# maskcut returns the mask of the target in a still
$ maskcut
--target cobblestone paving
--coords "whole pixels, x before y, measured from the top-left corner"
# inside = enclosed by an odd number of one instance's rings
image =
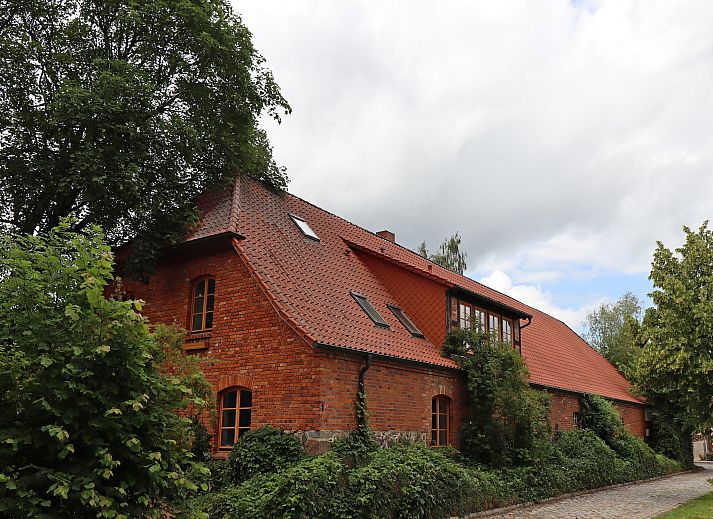
[[[549,519],[649,519],[674,508],[680,504],[700,496],[713,490],[707,479],[713,477],[713,472],[706,470],[618,488],[587,494],[555,502],[536,505],[498,515],[489,516],[488,519],[530,519],[534,518]]]

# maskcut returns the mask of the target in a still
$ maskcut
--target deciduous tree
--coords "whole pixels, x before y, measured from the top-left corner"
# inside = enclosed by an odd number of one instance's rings
[[[426,247],[426,243],[422,242],[417,249],[417,253],[422,256],[445,268],[462,275],[467,267],[467,253],[461,250],[461,238],[457,232],[452,236],[444,240],[439,249],[438,253],[429,255]]]
[[[642,308],[642,303],[632,292],[626,292],[619,300],[612,304],[602,304],[595,310],[588,313],[584,324],[585,330],[584,335],[586,340],[622,372],[626,374],[630,373],[640,349],[635,342],[635,336],[641,316]]]
[[[225,0],[0,0],[0,221],[15,232],[34,233],[55,227],[63,216],[74,215],[73,230],[85,229],[92,224],[102,225],[112,245],[134,239],[134,257],[150,261],[163,246],[180,238],[196,216],[194,198],[208,187],[229,182],[238,173],[248,174],[279,190],[286,186],[285,171],[276,165],[265,133],[257,124],[263,113],[276,119],[290,110],[264,61],[251,42],[251,34]],[[152,263],[145,261],[133,264],[139,270]]]
[[[654,255],[650,277],[655,288],[651,294],[654,306],[646,310],[638,339],[642,346],[635,373],[636,386],[652,405],[674,419],[675,426],[689,431],[713,423],[713,234],[706,221],[696,232],[684,226],[685,243],[672,252],[659,241]]]

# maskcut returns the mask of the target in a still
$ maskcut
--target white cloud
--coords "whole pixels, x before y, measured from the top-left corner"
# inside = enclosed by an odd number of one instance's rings
[[[496,270],[479,281],[489,287],[504,293],[526,304],[551,315],[563,321],[575,331],[579,331],[587,313],[597,307],[603,300],[599,299],[577,308],[563,308],[558,306],[553,302],[551,294],[544,291],[538,286],[523,284],[514,284],[511,278],[504,271]]]
[[[432,250],[448,235],[459,230],[472,268],[479,271],[503,270],[524,283],[546,283],[536,272],[576,273],[605,271],[642,274],[647,273],[656,239],[673,246],[681,240],[681,225],[696,227],[711,216],[713,193],[713,89],[713,3],[703,0],[609,0],[560,2],[429,0],[370,2],[366,0],[292,0],[288,2],[243,1],[235,3],[295,112],[279,126],[266,122],[277,160],[288,167],[294,193],[375,231],[386,227],[396,233],[398,242],[413,248],[425,238]]]

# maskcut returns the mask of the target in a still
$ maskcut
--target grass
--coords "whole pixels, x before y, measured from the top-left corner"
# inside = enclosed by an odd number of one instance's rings
[[[709,519],[713,517],[713,491],[701,497],[684,504],[677,508],[665,514],[659,516],[655,519]]]

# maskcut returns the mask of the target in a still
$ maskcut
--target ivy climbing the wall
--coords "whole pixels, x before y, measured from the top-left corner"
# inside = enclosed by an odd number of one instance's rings
[[[465,372],[469,402],[469,416],[464,422],[461,434],[461,447],[464,455],[472,461],[495,467],[526,464],[531,461],[542,441],[549,438],[550,430],[547,420],[549,408],[549,395],[531,388],[528,382],[528,370],[520,354],[510,346],[481,331],[475,326],[469,329],[460,329],[449,332],[443,347],[443,354],[455,360]]]

